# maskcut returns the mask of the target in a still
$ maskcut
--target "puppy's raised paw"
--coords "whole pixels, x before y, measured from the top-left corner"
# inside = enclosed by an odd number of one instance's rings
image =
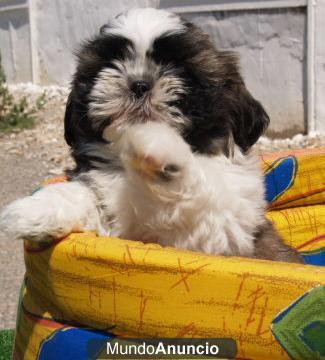
[[[154,123],[150,123],[136,125],[130,128],[123,137],[123,149],[121,157],[124,165],[126,169],[141,176],[144,180],[153,181],[162,181],[169,182],[179,177],[187,166],[192,156],[190,148],[180,136],[171,128],[163,124]]]
[[[179,175],[181,171],[181,167],[177,164],[160,162],[159,159],[151,155],[139,154],[134,151],[134,149],[130,149],[127,160],[127,166],[141,175],[144,179],[153,181],[157,180],[170,181]]]

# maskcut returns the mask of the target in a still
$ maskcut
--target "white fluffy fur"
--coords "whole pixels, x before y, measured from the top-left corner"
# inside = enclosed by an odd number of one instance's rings
[[[15,201],[8,205],[2,212],[0,216],[0,228],[10,239],[27,239],[35,241],[39,241],[48,240],[52,238],[60,238],[72,232],[91,230],[104,234],[100,221],[98,212],[96,206],[96,200],[94,194],[86,187],[78,182],[70,182],[68,183],[56,184],[48,186],[32,195]]]
[[[254,252],[253,234],[257,226],[263,222],[265,206],[263,181],[258,162],[254,155],[243,156],[236,148],[233,159],[222,155],[210,157],[193,154],[188,145],[176,131],[164,124],[149,122],[149,123],[130,126],[113,146],[120,155],[127,172],[113,175],[95,169],[87,174],[89,187],[81,181],[51,185],[31,196],[17,201],[8,206],[1,215],[0,228],[14,238],[25,238],[40,240],[50,237],[61,237],[73,231],[90,230],[148,242],[154,241],[166,245],[218,254],[251,256]],[[160,176],[166,172],[168,177]]]

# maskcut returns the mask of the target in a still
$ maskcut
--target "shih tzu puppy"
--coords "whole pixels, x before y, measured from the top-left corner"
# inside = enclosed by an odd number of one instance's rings
[[[78,63],[66,109],[65,120],[65,137],[76,163],[75,169],[69,173],[71,182],[51,185],[32,195],[14,202],[5,208],[1,216],[1,227],[10,237],[40,241],[63,237],[72,232],[90,230],[123,238],[151,242],[214,254],[243,256],[301,263],[299,255],[283,243],[265,216],[264,184],[258,160],[249,150],[268,125],[269,119],[260,103],[253,98],[246,88],[233,53],[216,49],[207,35],[194,25],[167,11],[146,8],[127,11],[102,27],[98,35],[84,44],[78,55]]]

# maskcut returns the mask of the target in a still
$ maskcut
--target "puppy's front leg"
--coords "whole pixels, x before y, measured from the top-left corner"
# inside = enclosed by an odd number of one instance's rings
[[[17,200],[5,207],[0,216],[0,231],[3,231],[10,239],[25,239],[33,241],[46,241],[63,237],[74,231],[86,231],[91,230],[100,232],[100,220],[98,211],[96,207],[95,195],[82,183],[75,181],[65,183],[50,185],[30,196]]]
[[[201,193],[198,189],[200,175],[195,166],[195,158],[189,146],[175,130],[163,124],[155,123],[146,123],[133,126],[126,131],[122,139],[121,159],[127,174],[122,198],[119,203],[118,216],[121,226],[120,236],[148,242],[157,242],[163,245],[173,245],[180,248],[187,248],[186,240],[194,225],[188,222],[195,222],[198,210],[197,203],[197,198]]]

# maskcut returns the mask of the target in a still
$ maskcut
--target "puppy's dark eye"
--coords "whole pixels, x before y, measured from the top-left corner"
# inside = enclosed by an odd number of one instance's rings
[[[88,47],[91,47],[91,51],[96,53],[100,58],[107,60],[108,63],[113,60],[118,60],[123,59],[129,56],[131,52],[134,47],[133,43],[128,39],[127,39],[122,36],[114,35],[104,35],[100,37],[89,43]]]
[[[114,63],[110,62],[106,64],[106,67],[111,69],[118,70],[119,70],[117,66],[114,64]]]
[[[177,64],[181,64],[185,61],[193,56],[193,45],[188,42],[183,34],[165,34],[154,41],[151,55],[154,60],[158,63],[166,64],[167,63]]]
[[[150,56],[156,61],[154,62],[165,64],[172,63],[178,57],[177,54],[178,50],[175,43],[175,39],[171,37],[167,36],[164,36],[159,38],[154,41],[152,50]]]
[[[170,106],[177,107],[181,106],[182,102],[182,100],[174,100],[176,101],[172,101],[168,102],[169,107]]]

